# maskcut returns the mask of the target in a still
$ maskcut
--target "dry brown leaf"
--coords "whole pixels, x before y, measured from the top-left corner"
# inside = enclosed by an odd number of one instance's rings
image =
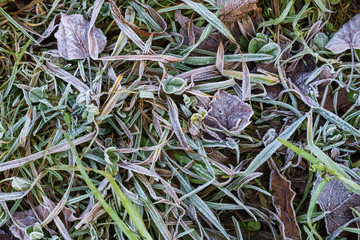
[[[360,196],[346,188],[342,181],[335,178],[336,177],[331,177],[331,179],[326,185],[323,189],[318,198],[316,203],[320,205],[321,210],[327,213],[325,219],[326,227],[328,234],[332,233],[341,226],[354,218],[352,211],[349,207],[356,207],[360,206]],[[322,176],[318,176],[317,180],[314,183],[314,188],[324,179]],[[359,172],[359,169],[352,169],[356,172]]]
[[[88,38],[88,51],[91,58],[95,59],[97,58],[99,53],[101,53],[104,49],[106,45],[106,38],[101,30],[96,28],[95,25],[96,20],[102,6],[105,0],[96,0],[93,5],[93,7],[90,21],[88,25],[87,40]]]
[[[90,29],[90,23],[85,20],[83,16],[79,14],[75,14],[71,15],[61,14],[61,18],[58,31],[54,34],[57,40],[59,53],[62,57],[68,60],[79,59],[90,57],[88,33]],[[107,42],[105,36],[101,30],[94,27],[92,31],[96,41],[97,52],[100,53],[103,51]]]
[[[65,218],[65,220],[71,222],[80,220],[81,218],[75,216],[74,214],[69,208],[65,207],[62,210],[62,212]]]
[[[301,239],[300,229],[297,222],[295,212],[293,206],[293,200],[295,196],[295,192],[291,188],[291,182],[283,177],[275,166],[271,173],[270,180],[270,184],[273,197],[272,198],[274,207],[276,208],[277,215],[282,222],[283,228],[281,229],[284,239],[292,239],[296,240]]]
[[[355,49],[360,49],[360,14],[357,14],[342,26],[338,32],[333,36],[331,40],[327,43],[326,48],[333,52],[333,53],[338,54],[352,48]]]
[[[186,17],[181,15],[181,11],[177,10],[175,13],[175,21],[179,23],[181,25],[180,34],[182,35],[184,39],[183,44],[187,46],[188,46],[192,45],[198,41],[205,27],[201,27],[201,28],[194,26],[194,25],[190,20],[190,19]],[[199,46],[198,48],[210,51],[216,52],[218,48],[219,44],[221,40],[221,34],[217,32],[213,31]]]
[[[210,109],[208,112],[208,117],[205,118],[205,124],[210,127],[215,128],[220,130],[224,130],[230,134],[239,135],[244,128],[250,123],[250,119],[253,115],[253,111],[250,105],[241,101],[239,97],[229,94],[223,90],[219,90],[215,95],[214,100],[210,102]],[[225,138],[225,134],[218,132],[219,138]]]
[[[337,98],[336,105],[337,110],[339,110],[348,106],[352,104],[351,103],[348,98],[348,94],[345,88],[341,88],[338,92],[337,94]],[[326,97],[325,104],[324,102],[323,108],[331,112],[334,112],[334,100],[335,96],[334,94],[330,94],[328,93]],[[325,86],[320,86],[319,90],[320,94],[319,98],[318,96],[318,101],[321,102],[323,98]]]
[[[304,55],[300,60],[293,62],[294,65],[290,67],[287,72],[287,76],[291,81],[302,93],[306,95],[310,93],[310,90],[317,97],[319,94],[318,86],[324,83],[331,81],[331,75],[329,67],[323,67],[318,68],[314,59],[312,55]]]
[[[18,9],[22,9],[32,2],[32,0],[15,0],[15,2],[14,2],[16,6]]]
[[[11,232],[6,224],[4,225],[0,228],[0,239],[3,240],[15,240],[17,239]]]
[[[40,205],[35,207],[36,214],[32,209],[30,209],[25,211],[15,212],[12,217],[16,219],[19,224],[21,224],[21,229],[15,224],[13,223],[9,229],[15,237],[20,238],[18,239],[30,240],[30,239],[25,233],[25,228],[29,226],[33,226],[35,223],[40,222],[46,218],[46,216],[50,214],[50,211],[44,207]],[[37,217],[38,216],[42,219],[38,219]]]
[[[258,0],[217,0],[217,6],[220,6],[226,1],[223,7],[220,12],[220,13],[223,17],[221,20],[226,23],[227,22],[235,22],[239,19],[244,17],[247,14],[252,11],[256,11],[257,7]]]
[[[354,54],[353,49],[360,49],[360,14],[357,14],[342,26],[338,32],[333,36],[331,40],[327,43],[326,48],[333,52],[333,53],[338,54],[343,52],[351,48],[352,66],[351,71],[350,78],[347,85],[347,91],[349,91],[352,81],[354,66]]]
[[[316,68],[316,64],[313,57],[310,55],[305,55],[303,58],[298,61],[295,68],[288,72],[287,73],[287,77],[291,79],[292,83],[294,83],[300,90],[300,91],[306,95],[310,92],[311,89],[309,85],[305,85],[305,83],[311,75],[315,69]]]

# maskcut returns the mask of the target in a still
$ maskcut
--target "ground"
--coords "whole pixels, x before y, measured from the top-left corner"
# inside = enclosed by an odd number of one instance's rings
[[[358,233],[360,181],[359,171],[360,159],[359,147],[360,129],[359,52],[360,4],[350,0],[200,0],[196,1],[146,0],[123,1],[107,0],[86,1],[0,0],[0,239],[289,239],[355,239]]]

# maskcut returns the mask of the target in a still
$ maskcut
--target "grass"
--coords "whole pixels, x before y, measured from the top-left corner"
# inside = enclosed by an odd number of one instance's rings
[[[0,5],[0,237],[12,239],[16,225],[20,235],[26,232],[34,239],[283,239],[290,231],[290,223],[282,222],[278,214],[289,207],[295,212],[302,239],[352,239],[358,231],[351,225],[341,226],[346,231],[327,232],[325,214],[316,203],[330,178],[313,187],[314,180],[323,173],[341,180],[353,193],[359,193],[358,177],[352,169],[359,167],[360,110],[359,105],[359,50],[354,51],[355,62],[350,93],[345,90],[352,68],[350,51],[335,55],[325,48],[327,42],[360,8],[354,1],[290,0],[258,1],[256,11],[252,10],[232,25],[222,21],[221,10],[214,1],[187,1],[154,0],[103,2],[94,25],[103,31],[107,39],[106,49],[97,57],[68,61],[58,55],[54,33],[42,41],[38,40],[58,13],[80,14],[90,21],[93,6],[103,1],[31,1],[2,1]],[[213,96],[219,89],[246,101],[254,112],[250,122],[241,133],[208,124],[211,102],[219,99]],[[270,177],[273,167],[278,168],[284,178],[290,181],[296,196],[288,205],[274,206]],[[195,33],[194,38],[184,35],[191,31],[182,31],[174,13],[179,10],[194,23],[188,25]],[[318,71],[314,71],[299,83],[294,81],[310,71],[296,66],[307,58],[311,58]],[[215,52],[203,47],[212,38],[225,44]],[[24,212],[40,205],[48,209],[35,213]],[[318,78],[325,69],[329,71],[328,77]],[[22,222],[32,216],[35,220],[29,224]],[[356,217],[358,206],[351,206]],[[233,30],[240,25],[243,31]],[[186,41],[195,43],[187,47]]]

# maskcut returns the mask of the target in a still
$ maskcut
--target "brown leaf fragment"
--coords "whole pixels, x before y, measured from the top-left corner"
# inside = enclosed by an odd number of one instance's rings
[[[301,239],[300,229],[297,222],[295,212],[293,206],[293,201],[295,196],[295,192],[291,188],[291,182],[282,176],[277,168],[274,168],[271,173],[270,178],[270,183],[272,194],[272,200],[278,216],[281,221],[283,226],[281,230],[284,239],[292,239],[296,240]]]
[[[264,97],[269,99],[272,100],[277,100],[279,98],[280,94],[283,89],[282,85],[280,84],[275,84],[277,85],[267,86],[265,84],[265,88],[267,93],[268,94]]]
[[[61,15],[62,14],[56,14],[53,19],[49,24],[45,31],[44,31],[40,37],[37,41],[40,43],[44,41],[46,39],[50,37],[53,32],[57,29],[60,21]],[[48,43],[51,44],[53,43]]]
[[[80,220],[81,218],[76,217],[74,214],[69,208],[65,207],[62,210],[62,212],[65,218],[65,221],[67,221],[71,222]]]
[[[6,224],[4,225],[0,228],[0,239],[3,240],[16,240],[17,238],[13,235],[9,229],[9,228]]]
[[[36,213],[31,209],[14,213],[12,217],[16,220],[19,225],[18,227],[14,222],[10,227],[10,230],[14,236],[20,239],[29,240],[31,239],[25,234],[25,228],[29,226],[33,226],[35,223],[40,222],[46,218],[46,216],[50,214],[50,211],[44,207],[40,205],[36,207],[35,208]],[[38,217],[42,218],[43,219],[38,219]]]
[[[185,135],[182,130],[181,125],[179,121],[179,116],[178,109],[175,102],[172,98],[168,97],[167,96],[168,111],[171,123],[175,133],[183,149],[190,149],[190,148],[187,142]]]
[[[338,110],[342,109],[350,105],[351,105],[351,103],[348,98],[348,94],[345,88],[342,88],[338,91],[337,96],[336,106],[337,110]],[[323,108],[331,112],[334,112],[334,101],[335,95],[333,94],[328,93],[326,97],[326,99]],[[325,87],[324,86],[320,86],[319,90],[320,94],[319,98],[318,96],[318,102],[322,101],[323,96]]]
[[[227,135],[239,135],[244,128],[250,123],[250,119],[253,115],[253,111],[250,105],[241,101],[241,99],[237,96],[229,94],[223,90],[219,90],[215,95],[215,97],[210,103],[210,109],[207,116],[204,121],[207,126],[227,132]],[[226,137],[225,134],[218,132],[219,137],[223,139]]]
[[[87,33],[88,43],[88,48],[89,54],[91,58],[95,59],[97,58],[99,53],[102,52],[105,47],[106,43],[106,38],[103,33],[100,29],[95,28],[95,23],[96,19],[99,14],[102,4],[103,6],[104,0],[96,0],[93,5],[93,8],[90,21],[88,25],[88,29],[89,29]]]
[[[256,11],[257,7],[258,0],[227,0],[224,5],[219,14],[223,16],[223,18],[221,19],[224,23],[229,22],[235,22],[239,19],[244,17],[247,14],[252,11]],[[226,0],[217,0],[217,6],[221,6],[224,2]]]
[[[333,52],[333,53],[338,54],[352,48],[355,49],[360,49],[360,14],[357,14],[342,26],[338,32],[333,36],[331,40],[327,43],[326,48]]]
[[[342,26],[340,30],[335,34],[325,47],[334,53],[338,54],[347,50],[351,48],[351,71],[348,83],[347,84],[347,92],[350,89],[352,82],[354,67],[354,49],[360,49],[360,14],[357,14]]]
[[[330,177],[331,179],[326,185],[321,192],[317,201],[322,211],[326,213],[325,219],[326,229],[328,234],[332,234],[336,230],[343,225],[354,218],[352,211],[349,207],[356,207],[360,206],[360,196],[355,193],[351,191],[339,180],[334,177]],[[314,183],[313,190],[324,178],[319,175],[317,179]],[[360,169],[356,168],[352,170],[359,173]],[[360,183],[357,181],[358,185]]]
[[[201,28],[194,26],[194,25],[190,19],[186,17],[181,15],[181,11],[177,10],[175,13],[175,21],[179,23],[181,27],[181,28],[179,32],[184,37],[183,44],[187,46],[191,46],[192,45],[198,41],[205,27],[201,27]],[[210,51],[216,52],[218,48],[219,44],[221,40],[221,34],[217,32],[213,31],[198,47],[198,48]]]
[[[313,57],[310,55],[305,55],[304,57],[297,62],[296,67],[288,72],[287,73],[287,77],[299,88],[302,93],[306,95],[310,92],[311,88],[310,86],[305,84],[305,83],[312,74],[315,69],[316,71],[316,64]]]
[[[54,34],[57,40],[59,53],[62,57],[68,60],[79,59],[90,57],[88,33],[90,29],[90,23],[85,20],[83,16],[79,14],[67,15],[62,13],[58,31]],[[92,34],[96,40],[95,48],[96,47],[98,48],[96,52],[101,53],[104,49],[107,42],[105,36],[101,30],[97,28],[93,27],[92,29]]]
[[[15,0],[15,2],[14,2],[16,6],[18,9],[22,9],[32,2],[32,0]]]

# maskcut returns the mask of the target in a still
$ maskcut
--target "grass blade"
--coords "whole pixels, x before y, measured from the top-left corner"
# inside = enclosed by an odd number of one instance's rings
[[[277,140],[275,140],[272,142],[263,149],[252,161],[248,167],[243,174],[246,175],[250,174],[256,171],[272,154],[276,152],[276,151],[281,145],[281,143]],[[305,115],[303,116],[297,120],[282,133],[279,136],[279,138],[287,140],[296,130],[304,120],[307,116]]]

